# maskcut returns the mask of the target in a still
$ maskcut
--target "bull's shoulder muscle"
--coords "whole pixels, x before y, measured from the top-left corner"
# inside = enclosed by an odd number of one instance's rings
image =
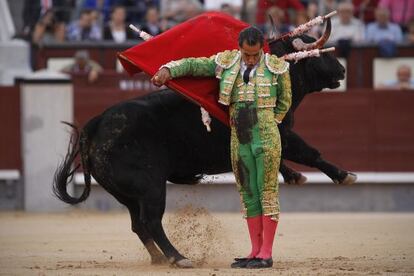
[[[269,70],[271,72],[274,74],[282,74],[286,72],[289,68],[289,63],[282,59],[277,57],[276,55],[272,55],[267,53],[265,55],[265,62],[266,66]]]
[[[227,50],[217,54],[215,58],[215,63],[219,66],[225,69],[227,69],[234,65],[239,59],[241,54],[239,50]]]

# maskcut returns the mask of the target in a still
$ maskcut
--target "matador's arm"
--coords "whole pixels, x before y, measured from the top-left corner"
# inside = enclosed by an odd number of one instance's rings
[[[170,62],[160,67],[163,68],[169,68],[170,72],[172,78],[175,78],[183,76],[197,76],[214,77],[217,64],[215,62],[215,55],[209,58],[205,57],[195,58],[185,58],[178,60]]]
[[[291,105],[292,98],[291,85],[289,70],[286,71],[286,72],[280,75],[279,74],[278,81],[277,94],[276,107],[274,108],[275,118],[275,119],[278,124],[282,122],[282,121],[289,109]]]

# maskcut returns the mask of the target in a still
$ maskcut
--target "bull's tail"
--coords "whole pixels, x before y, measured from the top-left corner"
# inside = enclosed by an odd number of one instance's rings
[[[58,167],[56,171],[54,176],[53,191],[56,196],[61,200],[66,203],[74,205],[84,201],[88,198],[91,188],[91,180],[87,150],[84,146],[89,147],[88,143],[80,143],[81,137],[84,142],[88,138],[83,136],[87,135],[82,132],[82,137],[80,136],[78,128],[74,125],[67,122],[62,122],[74,129],[69,142],[67,153],[62,163]],[[85,188],[81,196],[78,198],[71,196],[67,191],[67,186],[72,180],[76,171],[80,166],[80,164],[76,164],[76,165],[72,170],[72,166],[75,162],[75,158],[81,153],[82,166],[84,170],[85,178]]]

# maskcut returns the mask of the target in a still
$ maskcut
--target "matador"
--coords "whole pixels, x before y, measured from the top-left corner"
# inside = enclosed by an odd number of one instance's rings
[[[235,258],[235,262],[230,265],[234,268],[264,268],[273,266],[272,251],[273,243],[279,219],[280,208],[279,203],[278,180],[278,173],[281,155],[281,143],[277,124],[281,123],[291,104],[291,92],[289,72],[289,63],[276,56],[263,52],[264,38],[260,30],[254,27],[248,27],[239,32],[239,49],[220,52],[210,57],[186,58],[169,62],[163,65],[153,77],[152,82],[160,87],[170,79],[185,76],[210,76],[219,79],[219,102],[229,107],[231,134],[231,159],[236,181],[249,231],[252,248],[250,254],[243,258]]]

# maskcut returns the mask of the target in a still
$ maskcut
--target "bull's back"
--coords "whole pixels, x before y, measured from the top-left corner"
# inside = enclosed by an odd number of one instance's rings
[[[90,150],[96,174],[103,175],[111,171],[134,170],[141,170],[151,174],[151,172],[177,176],[189,176],[202,173],[217,173],[230,170],[229,147],[229,133],[228,128],[215,119],[212,124],[213,131],[209,134],[202,123],[199,107],[193,104],[171,91],[161,91],[141,98],[133,99],[114,105],[98,116],[96,128],[93,137],[93,142]]]

